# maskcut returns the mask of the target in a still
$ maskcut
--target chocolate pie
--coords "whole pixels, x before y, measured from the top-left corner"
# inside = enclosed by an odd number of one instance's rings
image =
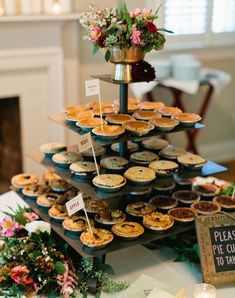
[[[166,177],[170,176],[174,173],[178,171],[178,164],[174,162],[166,160],[157,160],[159,161],[154,161],[149,164],[149,168],[150,168],[155,171],[158,176],[166,176]]]
[[[25,188],[23,187],[27,186],[31,184],[36,184],[38,181],[39,180],[37,176],[33,174],[29,173],[24,173],[16,175],[11,178],[11,183],[15,188],[20,189]]]
[[[64,144],[56,143],[47,143],[40,146],[40,151],[47,157],[52,157],[52,155],[59,152],[64,151],[66,150],[66,146]]]
[[[124,213],[122,211],[118,210],[104,209],[106,210],[101,210],[97,215],[96,213],[95,219],[97,222],[108,225],[111,225],[125,221],[126,217]]]
[[[210,201],[198,201],[200,202],[195,202],[191,205],[191,209],[192,208],[199,214],[205,215],[214,214],[220,211],[221,209],[220,205]]]
[[[149,120],[161,118],[161,114],[158,113],[158,112],[143,110],[139,110],[141,111],[137,111],[133,114],[132,115],[135,119],[140,120],[144,120],[148,121]]]
[[[138,150],[139,147],[138,144],[135,143],[131,141],[128,141],[127,144],[127,149],[129,152],[133,152]],[[111,149],[116,152],[119,152],[119,144],[121,143],[115,143],[111,145]]]
[[[112,232],[116,235],[123,238],[128,239],[133,239],[138,237],[144,233],[144,229],[143,226],[138,223],[129,221],[125,221],[121,223],[118,223],[112,226]]]
[[[185,207],[177,207],[179,208],[175,208],[168,211],[168,214],[172,216],[173,217],[175,221],[183,223],[188,223],[192,222],[197,214],[195,210],[191,208]]]
[[[165,104],[162,102],[156,102],[144,101],[139,103],[139,108],[142,110],[157,110],[161,109],[165,107]]]
[[[38,205],[42,207],[46,207],[48,208],[57,203],[59,203],[63,201],[64,199],[63,195],[56,193],[51,192],[49,193],[43,194],[39,196],[38,196],[36,201]]]
[[[168,210],[176,207],[178,204],[177,200],[173,197],[165,195],[157,195],[148,202],[156,208],[162,210]]]
[[[26,196],[33,198],[35,198],[42,194],[49,192],[51,188],[50,187],[50,186],[43,184],[30,184],[32,185],[25,186],[22,191],[22,193]]]
[[[180,114],[172,116],[175,117],[173,118],[179,121],[182,126],[193,126],[193,125],[201,120],[201,118],[198,114],[192,113],[182,113]]]
[[[159,155],[163,157],[164,158],[168,159],[175,160],[179,157],[186,154],[186,151],[183,149],[175,147],[171,145],[170,145],[166,147],[159,152]]]
[[[235,209],[235,198],[231,196],[225,195],[220,195],[216,196],[213,200],[214,203],[218,204],[224,209],[228,211],[231,210]]]
[[[142,145],[147,149],[159,151],[168,146],[168,141],[163,139],[161,139],[157,137],[152,137],[146,140],[142,141]]]
[[[143,121],[128,121],[123,124],[124,128],[128,131],[139,136],[142,136],[147,134],[152,130],[154,129],[154,126],[150,123]]]
[[[126,184],[126,179],[122,176],[118,174],[103,174],[95,176],[92,181],[94,185],[102,191],[109,192],[113,192],[117,191]]]
[[[116,124],[121,125],[126,122],[129,121],[133,120],[135,119],[131,116],[126,114],[112,114],[114,115],[110,115],[105,118],[106,121],[112,124]]]
[[[176,107],[170,107],[166,106],[164,107],[159,109],[159,111],[162,115],[166,117],[170,117],[174,115],[178,115],[182,113],[182,110]]]
[[[156,231],[164,231],[170,229],[174,224],[174,219],[170,215],[164,214],[155,211],[153,212],[152,212],[143,216],[143,225],[149,229]]]
[[[112,140],[117,138],[125,132],[125,130],[123,126],[117,125],[104,125],[103,127],[99,126],[94,128],[91,132],[101,138],[106,139]]]
[[[122,157],[116,156],[111,156],[101,159],[100,163],[101,167],[102,167],[109,170],[118,171],[124,170],[127,165],[128,165],[129,161],[126,159]]]
[[[155,210],[155,207],[149,203],[143,202],[142,201],[133,203],[127,205],[126,210],[127,213],[133,216],[142,217],[146,214],[150,213]]]
[[[163,118],[153,119],[149,121],[159,130],[164,132],[166,131],[170,131],[174,129],[179,123],[178,120],[172,119],[173,118],[161,117]]]
[[[113,235],[110,231],[104,229],[100,229],[92,228],[93,236],[91,235],[89,230],[82,232],[80,239],[83,244],[91,248],[98,249],[100,249],[104,247],[113,240],[114,236]]]
[[[159,159],[158,155],[152,152],[148,151],[139,151],[141,152],[136,152],[131,154],[130,156],[130,160],[133,162],[137,164],[144,165],[149,165],[149,163],[155,160],[157,160]]]
[[[173,193],[173,198],[174,198],[179,202],[185,204],[190,205],[194,202],[196,202],[200,200],[200,196],[197,192],[188,190],[180,190]]]
[[[87,220],[86,217],[82,216],[74,215],[70,217],[65,219],[62,224],[63,228],[68,231],[75,233],[80,233],[87,230],[88,228]],[[94,221],[91,219],[89,219],[90,224],[93,228],[94,226]]]
[[[58,220],[63,220],[68,217],[68,215],[67,210],[65,205],[59,204],[55,204],[49,209],[48,213],[51,218]]]
[[[155,172],[151,169],[146,167],[140,166],[133,166],[135,167],[130,167],[126,172],[125,170],[124,176],[126,179],[137,184],[141,184],[143,185],[151,183],[156,177]]]

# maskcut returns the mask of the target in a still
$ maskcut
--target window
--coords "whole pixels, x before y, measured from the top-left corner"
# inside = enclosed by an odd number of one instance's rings
[[[170,48],[174,45],[174,48],[193,47],[200,47],[207,46],[235,44],[235,0],[162,0],[162,6],[160,10],[160,18],[158,24],[174,32],[174,34],[167,37],[168,41],[167,47]],[[150,1],[147,1],[147,4],[151,4],[154,9],[159,1],[154,0]]]

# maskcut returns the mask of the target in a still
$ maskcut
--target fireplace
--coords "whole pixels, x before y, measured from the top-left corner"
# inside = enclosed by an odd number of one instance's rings
[[[0,193],[6,192],[9,188],[10,182],[11,177],[16,174],[22,172],[22,150],[21,137],[20,114],[19,97],[8,97],[6,98],[0,98]]]

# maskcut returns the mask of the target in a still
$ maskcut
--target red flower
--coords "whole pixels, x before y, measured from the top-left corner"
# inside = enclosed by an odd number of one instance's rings
[[[157,32],[157,28],[153,22],[149,21],[146,22],[146,27],[148,30],[149,31],[154,33]]]
[[[25,266],[16,266],[10,271],[12,272],[11,277],[17,284],[29,284],[33,283],[33,279],[27,277],[27,276],[29,272],[28,268]]]

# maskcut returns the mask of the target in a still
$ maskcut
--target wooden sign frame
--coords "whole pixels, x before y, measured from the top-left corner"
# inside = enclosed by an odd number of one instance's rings
[[[224,249],[224,245],[213,246],[211,232],[214,233],[214,231],[222,231],[219,235],[224,235],[222,230],[230,229],[235,230],[235,212],[231,213],[220,212],[216,214],[207,216],[197,216],[195,219],[196,230],[198,243],[200,252],[200,259],[203,277],[204,282],[214,285],[220,285],[224,284],[235,283],[235,262],[230,262],[231,259],[225,256],[224,251],[222,250],[223,254],[221,254],[226,262],[227,265],[229,259],[229,266],[224,270],[222,265],[222,269],[218,270],[218,268],[221,264],[214,253],[215,249],[219,248]],[[232,259],[235,258],[235,250],[232,254]],[[234,244],[235,247],[235,240],[232,240]],[[220,252],[219,252],[217,256],[218,257]],[[220,238],[220,240],[224,240]]]

